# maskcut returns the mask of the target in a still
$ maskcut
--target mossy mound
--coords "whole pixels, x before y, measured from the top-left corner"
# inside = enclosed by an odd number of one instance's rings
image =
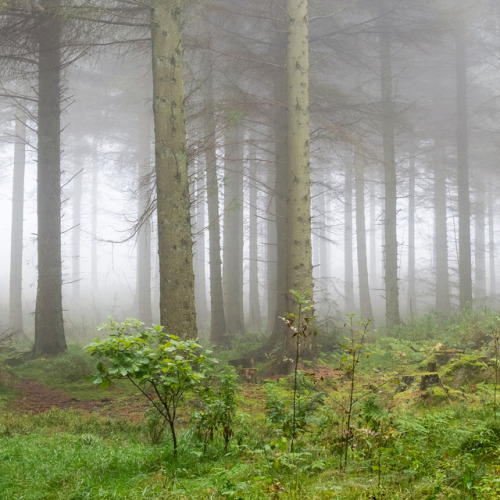
[[[449,399],[447,387],[437,386],[439,385],[434,385],[429,387],[424,391],[423,390],[421,398],[427,402],[430,402],[434,404],[438,404],[446,402]]]
[[[446,366],[443,375],[451,387],[458,388],[466,384],[474,383],[487,382],[492,378],[493,374],[492,369],[483,361],[484,359],[477,356],[469,355],[462,355],[460,359]]]

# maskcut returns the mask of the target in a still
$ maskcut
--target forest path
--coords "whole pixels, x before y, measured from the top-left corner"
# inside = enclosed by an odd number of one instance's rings
[[[0,384],[14,391],[15,396],[6,403],[6,411],[25,413],[42,413],[52,408],[73,409],[110,417],[122,416],[138,422],[143,420],[145,410],[150,406],[141,394],[125,396],[112,387],[105,392],[102,398],[88,399],[78,399],[62,389],[58,388],[52,388],[37,380],[19,377],[11,373],[0,370]],[[264,386],[259,383],[243,383],[240,387],[242,394],[245,399],[253,401],[257,408],[264,412]],[[320,381],[341,376],[343,372],[321,365],[314,369],[302,367],[307,372],[316,377]],[[282,376],[274,376],[267,378],[276,380]]]
[[[86,400],[80,400],[61,389],[49,387],[37,380],[17,377],[11,373],[1,372],[0,377],[0,383],[15,391],[19,395],[7,403],[7,411],[30,413],[40,413],[50,410],[51,408],[72,409],[98,413],[104,416],[124,416],[136,421],[142,420],[144,411],[148,406],[140,395],[125,397],[117,394],[111,389],[106,393],[106,397]]]

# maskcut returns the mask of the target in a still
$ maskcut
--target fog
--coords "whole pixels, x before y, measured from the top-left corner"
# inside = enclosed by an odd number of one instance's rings
[[[310,2],[309,31],[310,138],[312,249],[315,306],[321,325],[342,323],[347,313],[366,313],[362,291],[368,291],[373,316],[379,325],[386,322],[388,228],[387,205],[391,146],[395,170],[397,263],[397,294],[402,322],[433,311],[447,316],[464,308],[463,285],[470,280],[474,307],[498,307],[496,241],[499,237],[498,188],[500,11],[495,2],[396,2],[328,2],[319,0]],[[84,342],[109,315],[117,319],[133,317],[159,323],[159,277],[154,185],[155,156],[150,43],[148,32],[139,22],[144,14],[129,13],[131,27],[117,26],[100,35],[99,43],[81,33],[80,45],[67,43],[62,79],[61,240],[64,322],[67,337]],[[281,312],[276,310],[276,267],[283,255],[275,255],[281,216],[279,209],[279,127],[274,123],[278,114],[280,53],[286,47],[270,1],[258,0],[249,3],[216,1],[186,10],[184,68],[188,167],[189,171],[198,335],[210,337],[210,229],[215,221],[208,216],[207,160],[212,141],[216,162],[223,283],[235,274],[243,276],[241,290],[224,289],[225,299],[242,293],[243,330],[267,335]],[[2,73],[0,165],[0,235],[0,332],[8,331],[12,194],[16,116],[26,123],[22,289],[24,333],[33,335],[37,277],[37,92],[36,68],[17,66],[14,60]],[[146,285],[151,299],[151,314],[140,311],[138,289],[140,257],[150,271]],[[465,228],[470,232],[470,276],[461,275]],[[241,218],[242,236],[223,229],[233,215]],[[147,260],[139,250],[139,238],[150,238]],[[240,262],[231,270],[223,266],[236,251]],[[463,174],[466,178],[467,212],[463,212]],[[388,55],[384,57],[383,42],[387,38]],[[20,86],[25,100],[13,91]],[[24,44],[24,32],[15,39]],[[355,208],[363,202],[362,214]]]

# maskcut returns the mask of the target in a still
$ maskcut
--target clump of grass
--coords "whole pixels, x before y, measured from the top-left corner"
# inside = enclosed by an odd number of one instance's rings
[[[22,363],[11,368],[12,372],[20,377],[36,379],[46,385],[54,387],[73,383],[86,380],[85,379],[94,372],[94,365],[89,355],[85,354],[81,346],[71,344],[66,352],[53,357],[26,360]]]

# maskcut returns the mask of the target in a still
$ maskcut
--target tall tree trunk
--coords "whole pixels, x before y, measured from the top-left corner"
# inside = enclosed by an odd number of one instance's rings
[[[377,185],[372,178],[369,189],[370,193],[370,206],[369,210],[370,214],[370,234],[369,241],[370,255],[369,259],[370,263],[370,272],[372,285],[374,288],[378,288],[377,261],[378,248],[377,245],[377,202],[376,189]]]
[[[441,313],[445,316],[449,316],[451,312],[451,308],[449,286],[448,239],[447,216],[447,191],[446,186],[447,172],[444,151],[441,143],[436,140],[435,145],[435,151],[433,155],[434,171],[434,243],[435,265],[436,299],[435,306],[437,311]]]
[[[235,112],[230,116],[225,141],[225,164],[224,219],[223,278],[225,313],[227,332],[231,334],[244,331],[243,302],[243,203],[244,131],[241,113]]]
[[[480,306],[486,295],[486,261],[485,208],[485,184],[482,176],[482,172],[477,171],[475,177],[475,192],[474,214],[475,212],[474,223],[475,235],[474,242],[475,282],[475,299]]]
[[[416,292],[415,258],[415,180],[416,176],[415,157],[415,153],[412,147],[411,155],[409,161],[408,184],[408,284],[407,313],[412,320],[417,311]]]
[[[495,304],[496,288],[495,252],[495,234],[494,211],[494,197],[493,192],[494,186],[489,182],[488,189],[488,228],[489,238],[488,242],[489,264],[489,291],[491,304]]]
[[[56,354],[67,350],[62,311],[62,270],[61,247],[61,214],[60,155],[61,151],[60,138],[60,103],[61,95],[60,74],[61,70],[60,41],[63,20],[59,17],[60,0],[42,0],[41,5],[43,11],[39,14],[38,37],[39,50],[38,91],[38,180],[37,203],[38,227],[37,241],[38,257],[38,279],[35,315],[35,340],[31,356],[36,357],[46,354]]]
[[[151,170],[150,159],[150,146],[151,142],[150,129],[150,113],[142,106],[139,110],[138,123],[139,127],[138,148],[138,164],[137,169],[138,197],[137,202],[138,218],[141,222],[136,236],[137,256],[135,302],[138,318],[147,325],[152,324],[151,275],[151,223],[150,214],[147,213],[150,201]]]
[[[259,246],[258,225],[258,198],[257,194],[258,170],[258,161],[255,146],[252,142],[250,144],[249,161],[252,174],[249,178],[249,275],[249,313],[248,324],[252,329],[256,329],[260,328],[261,322],[261,315],[259,293],[259,259],[258,250]]]
[[[15,120],[14,173],[13,174],[11,230],[10,278],[9,299],[9,328],[17,337],[23,333],[22,283],[23,242],[24,212],[24,192],[26,127],[25,125],[26,115],[21,108],[18,108]]]
[[[81,278],[80,265],[81,239],[81,211],[82,189],[82,177],[83,173],[82,164],[82,155],[81,151],[76,151],[74,161],[74,171],[72,201],[72,297],[74,305],[80,305],[80,282]]]
[[[328,173],[324,173],[324,185],[320,187],[320,192],[318,196],[318,205],[321,210],[321,219],[318,231],[319,257],[320,267],[320,276],[323,280],[324,284],[322,292],[323,297],[325,300],[328,296],[327,290],[328,286],[328,279],[330,275],[330,269],[329,260],[330,256],[329,249],[329,242],[326,229],[328,224],[328,213],[329,203],[328,196],[329,192],[327,187],[328,185]]]
[[[287,161],[288,165],[287,186],[287,234],[288,238],[287,269],[288,287],[303,295],[308,295],[312,300],[313,280],[311,238],[310,156],[309,107],[309,64],[308,31],[308,0],[287,0],[288,26],[287,55]],[[302,355],[310,359],[316,357],[315,337],[310,337],[302,343]],[[286,353],[290,356],[294,351],[295,338],[288,334]],[[288,294],[288,311],[297,313],[297,304],[292,294]],[[306,314],[312,314],[311,310]]]
[[[361,316],[366,319],[373,319],[373,315],[371,302],[369,280],[367,257],[365,210],[365,190],[364,171],[365,161],[363,156],[356,152],[354,167],[355,179],[356,217],[356,230],[357,256],[359,283],[360,309]]]
[[[210,335],[210,340],[216,344],[222,344],[226,336],[226,324],[224,311],[222,281],[222,269],[220,235],[219,188],[217,173],[216,146],[216,121],[213,92],[212,75],[208,76],[205,99],[205,105],[206,113],[204,117],[204,130],[207,143],[205,152],[207,195],[207,205],[209,228],[209,256],[210,278],[210,314],[211,318]]]
[[[286,130],[287,112],[285,98],[287,90],[287,79],[285,70],[280,67],[277,72],[273,85],[273,94],[275,106],[274,117],[274,135],[275,147],[274,152],[275,156],[274,167],[274,220],[276,235],[276,241],[274,252],[276,260],[274,280],[274,289],[269,291],[274,294],[274,308],[269,311],[271,329],[272,333],[266,345],[268,351],[274,347],[282,344],[286,330],[285,323],[280,319],[287,310],[288,283],[287,272],[288,235],[287,226],[287,197],[286,193],[288,172],[287,159],[287,134]],[[286,51],[285,28],[277,21],[275,44],[277,48],[276,63],[283,66],[286,59]]]
[[[277,266],[277,235],[276,212],[276,194],[274,188],[276,183],[275,174],[276,169],[271,167],[271,158],[269,158],[266,174],[267,195],[266,200],[266,276],[267,298],[267,331],[270,335],[274,328],[275,321],[277,316],[276,312]]]
[[[464,12],[460,12],[457,25],[456,42],[456,75],[457,97],[457,179],[458,201],[459,237],[459,305],[461,310],[472,304],[472,274],[471,251],[470,216],[469,181],[468,150],[467,86],[466,37]]]
[[[205,187],[206,183],[205,178],[205,170],[201,164],[197,162],[195,169],[195,174],[196,180],[194,188],[196,194],[194,207],[195,217],[195,229],[196,237],[194,243],[194,260],[195,282],[195,300],[198,325],[204,325],[209,316],[207,302],[206,278],[205,265],[205,229],[206,225],[205,218]]]
[[[355,305],[354,294],[354,281],[353,258],[353,175],[351,167],[347,167],[345,171],[344,206],[344,276],[345,310],[348,314],[354,312]]]
[[[160,321],[168,332],[183,338],[195,338],[197,334],[194,292],[194,278],[188,171],[187,167],[183,72],[183,52],[181,40],[181,0],[151,0],[152,42],[153,106],[155,129],[155,160],[157,199],[158,245],[160,272]]]
[[[392,87],[392,70],[390,38],[386,22],[382,16],[380,24],[380,50],[381,72],[382,120],[383,150],[384,162],[385,212],[384,222],[385,242],[385,280],[386,326],[389,331],[396,325],[400,323],[398,279],[398,272],[397,215],[397,184],[394,141],[394,105]]]
[[[98,296],[99,292],[98,267],[97,246],[98,219],[99,201],[99,192],[98,188],[99,178],[99,171],[97,158],[99,142],[94,138],[91,156],[91,166],[92,170],[91,189],[91,231],[90,280],[90,284],[94,311],[99,318],[100,301]]]

